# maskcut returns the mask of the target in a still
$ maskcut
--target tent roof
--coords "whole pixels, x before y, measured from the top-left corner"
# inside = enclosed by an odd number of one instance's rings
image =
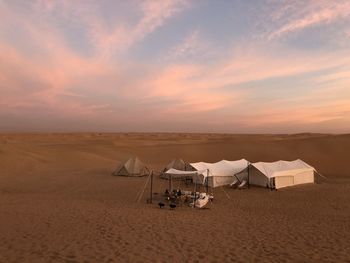
[[[186,164],[184,160],[180,158],[181,159],[174,159],[169,163],[167,165],[164,169],[164,171],[168,170],[172,168],[174,168],[178,170],[185,170],[186,168]]]
[[[190,163],[190,165],[196,169],[198,171],[205,171],[209,170],[209,174],[207,174],[207,172],[202,173],[204,177],[209,176],[232,176],[241,172],[248,167],[249,162],[245,159],[241,159],[241,160],[232,161],[224,160],[214,163],[199,162],[195,163]]]
[[[314,168],[303,161],[299,159],[292,161],[284,161],[282,160],[274,162],[262,162],[252,163],[252,165],[269,178],[271,178],[279,176],[286,176],[290,175],[292,170],[293,175],[294,174],[301,173],[305,171],[315,170]]]

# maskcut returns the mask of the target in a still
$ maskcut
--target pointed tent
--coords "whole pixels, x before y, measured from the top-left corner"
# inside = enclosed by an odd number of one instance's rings
[[[162,172],[161,177],[161,178],[168,179],[169,179],[169,173],[165,173],[170,170],[187,171],[189,168],[189,164],[184,161],[184,160],[180,158],[181,159],[174,159],[169,163],[168,163],[166,167],[165,166]]]
[[[282,161],[282,160],[274,162],[259,162],[251,164],[252,168],[250,169],[249,176],[249,184],[256,185],[270,188],[274,188],[278,189],[284,187],[297,185],[302,184],[310,183],[314,183],[314,172],[316,172],[315,168],[314,168],[303,161],[299,159],[292,161]]]
[[[113,175],[118,176],[130,176],[135,177],[144,176],[149,174],[149,170],[146,166],[141,160],[136,157],[132,158],[131,158],[125,162],[120,164],[117,169],[113,172]]]
[[[180,158],[181,159],[173,159],[170,163],[169,162],[163,170],[163,172],[165,172],[169,170],[169,169],[173,169],[185,171],[188,169],[188,165],[187,164],[184,160]]]

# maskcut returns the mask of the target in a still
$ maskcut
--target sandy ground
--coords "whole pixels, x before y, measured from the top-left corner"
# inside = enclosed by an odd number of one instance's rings
[[[349,164],[350,135],[299,134],[295,135],[227,135],[185,134],[0,134],[0,262],[200,262],[350,262],[350,171]],[[140,202],[136,200],[147,178],[135,178],[115,177],[110,174],[119,162],[136,155],[157,172],[173,158],[181,157],[190,162],[201,161],[214,162],[224,158],[230,160],[245,158],[252,162],[259,161],[291,160],[300,158],[317,168],[328,179],[319,183],[275,191],[254,187],[242,191],[226,188],[214,189],[215,202],[204,210],[179,207],[174,210],[157,208],[157,202],[147,205],[148,187]],[[156,178],[153,192],[162,193],[167,186],[166,181]]]

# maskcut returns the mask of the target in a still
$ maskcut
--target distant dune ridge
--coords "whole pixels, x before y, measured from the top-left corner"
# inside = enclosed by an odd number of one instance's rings
[[[314,134],[262,135],[140,133],[119,134],[107,133],[39,134],[0,134],[0,262],[115,262],[194,261],[283,262],[345,262],[350,260],[350,170],[349,163],[350,135]],[[147,178],[110,176],[120,163],[137,155],[151,170],[160,171],[174,158],[181,158],[188,162],[247,159],[251,162],[302,159],[328,178],[320,183],[273,191],[256,187],[241,191],[228,188],[214,189],[215,201],[205,210],[196,210],[185,207],[159,209],[157,203],[145,204],[149,194],[149,184],[139,202],[138,196]],[[161,193],[169,183],[155,176],[154,192]],[[181,182],[174,182],[175,187],[181,187]]]

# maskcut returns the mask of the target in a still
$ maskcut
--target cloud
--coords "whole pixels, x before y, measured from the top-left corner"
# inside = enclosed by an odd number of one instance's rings
[[[116,49],[123,50],[128,48],[141,40],[161,26],[169,19],[189,5],[185,0],[178,0],[152,1],[147,1],[141,2],[141,8],[142,13],[141,17],[135,26],[131,27],[123,26],[116,26],[112,32],[106,32],[101,28],[93,33],[93,37],[97,48],[101,50],[102,56],[109,56],[114,53]]]
[[[349,116],[350,112],[350,100],[340,100],[336,101],[328,102],[318,106],[312,105],[301,105],[292,107],[288,107],[284,108],[279,105],[279,106],[275,108],[271,107],[267,109],[262,110],[257,114],[245,116],[246,123],[244,124],[251,126],[266,126],[280,124],[278,125],[282,126],[286,124],[291,125],[295,125],[298,127],[306,126],[314,124],[321,124],[333,120],[337,120],[344,119]]]
[[[74,92],[71,90],[80,79],[93,78],[106,74],[109,70],[108,65],[103,65],[97,61],[80,57],[75,54],[65,47],[63,43],[56,37],[51,38],[50,34],[43,34],[35,28],[28,28],[28,32],[39,42],[41,47],[48,54],[43,57],[33,57],[23,54],[11,46],[4,44],[0,44],[0,77],[1,79],[0,90],[2,94],[0,101],[2,109],[7,111],[18,112],[35,108],[39,106],[54,110],[60,114],[71,111],[74,114],[84,113],[84,105],[77,100],[68,100],[62,101],[61,96],[73,96],[77,98],[81,98],[85,95]]]
[[[202,87],[215,87],[220,88],[226,86],[231,86],[231,87],[250,82],[255,82],[275,78],[281,78],[302,75],[343,66],[349,64],[346,52],[337,52],[330,55],[319,52],[296,52],[292,50],[280,57],[280,52],[278,47],[270,45],[269,47],[265,45],[260,46],[255,44],[252,46],[247,45],[244,47],[236,47],[231,55],[214,64],[210,64],[202,67],[202,71],[198,76],[196,83],[197,88]],[[268,48],[272,48],[275,52],[269,52]]]
[[[165,55],[165,59],[168,61],[189,60],[195,58],[193,57],[202,56],[205,54],[205,51],[209,51],[209,47],[205,46],[204,41],[201,41],[199,37],[199,31],[195,30],[188,35],[178,44],[170,49],[167,55]]]
[[[97,10],[101,7],[92,2],[68,1],[61,2],[61,5],[50,5],[46,10],[51,14],[58,9],[63,14],[71,14],[67,17],[75,23],[80,24],[87,30],[88,37],[88,41],[94,46],[96,54],[101,59],[108,59],[121,52],[124,52],[135,44],[139,42],[158,28],[163,26],[165,22],[189,6],[189,3],[185,0],[170,0],[158,1],[148,0],[137,2],[130,1],[127,5],[129,9],[136,9],[135,15],[128,20],[114,22],[105,18],[97,12],[93,12],[90,10]]]
[[[98,11],[101,7],[97,2],[63,1],[39,1],[28,13],[21,4],[15,7],[0,1],[0,11],[3,21],[0,25],[0,102],[1,116],[10,123],[26,121],[27,125],[37,125],[40,121],[48,127],[92,127],[106,127],[112,131],[122,126],[140,130],[145,127],[159,129],[165,126],[180,129],[214,129],[218,131],[251,130],[292,125],[301,129],[314,125],[326,129],[325,123],[349,118],[349,81],[350,64],[348,49],[327,52],[322,50],[307,52],[290,48],[277,43],[260,41],[250,42],[243,40],[231,44],[231,49],[220,52],[198,29],[188,29],[177,45],[168,47],[159,57],[166,56],[165,60],[156,58],[146,61],[126,59],[121,53],[128,54],[132,46],[140,43],[168,21],[190,5],[184,1],[149,1],[133,2],[134,10],[121,18],[107,19]],[[329,23],[336,20],[338,9],[334,9],[326,20],[325,5],[308,6],[304,11],[293,10],[293,5],[285,6],[281,13],[273,13],[271,20],[278,21],[271,32],[279,32],[275,38],[302,30],[316,24]],[[80,48],[87,42],[92,43],[93,53],[82,52],[71,45],[72,35],[75,30],[79,31]],[[13,35],[7,33],[18,23],[22,29]],[[290,19],[284,15],[291,10],[293,14]],[[320,14],[310,16],[311,12]],[[207,60],[206,54],[211,54]]]
[[[305,2],[289,1],[285,1],[281,7],[276,10],[270,15],[270,19],[277,25],[275,30],[269,33],[268,39],[274,39],[282,37],[282,36],[297,32],[313,26],[332,23],[344,19],[350,18],[350,3],[347,1],[316,1],[310,0]]]
[[[342,52],[326,55],[319,52],[311,53],[299,53],[291,52],[283,57],[271,52],[267,53],[264,46],[259,47],[255,45],[250,48],[246,44],[245,48],[238,48],[233,51],[231,56],[211,64],[192,64],[179,62],[165,66],[163,70],[158,70],[147,77],[138,89],[139,94],[143,94],[141,99],[146,102],[166,101],[172,109],[170,112],[163,104],[158,110],[167,112],[179,116],[185,112],[193,114],[197,114],[201,112],[216,111],[220,109],[230,111],[235,108],[242,109],[253,93],[265,93],[262,87],[254,89],[243,89],[244,85],[249,84],[257,87],[261,86],[260,82],[272,79],[280,79],[283,84],[283,78],[299,78],[307,74],[314,75],[326,70],[331,78],[333,74],[337,74],[341,67],[350,66],[348,59]],[[304,80],[310,82],[319,83],[326,75],[322,74],[320,77]],[[271,101],[266,101],[267,106]],[[262,102],[256,101],[255,103],[259,104]],[[305,92],[306,96],[309,94]]]
[[[321,83],[327,83],[337,81],[338,84],[345,81],[348,82],[350,82],[350,69],[344,69],[346,70],[336,71],[338,72],[327,73],[321,76],[316,79],[316,82]]]

